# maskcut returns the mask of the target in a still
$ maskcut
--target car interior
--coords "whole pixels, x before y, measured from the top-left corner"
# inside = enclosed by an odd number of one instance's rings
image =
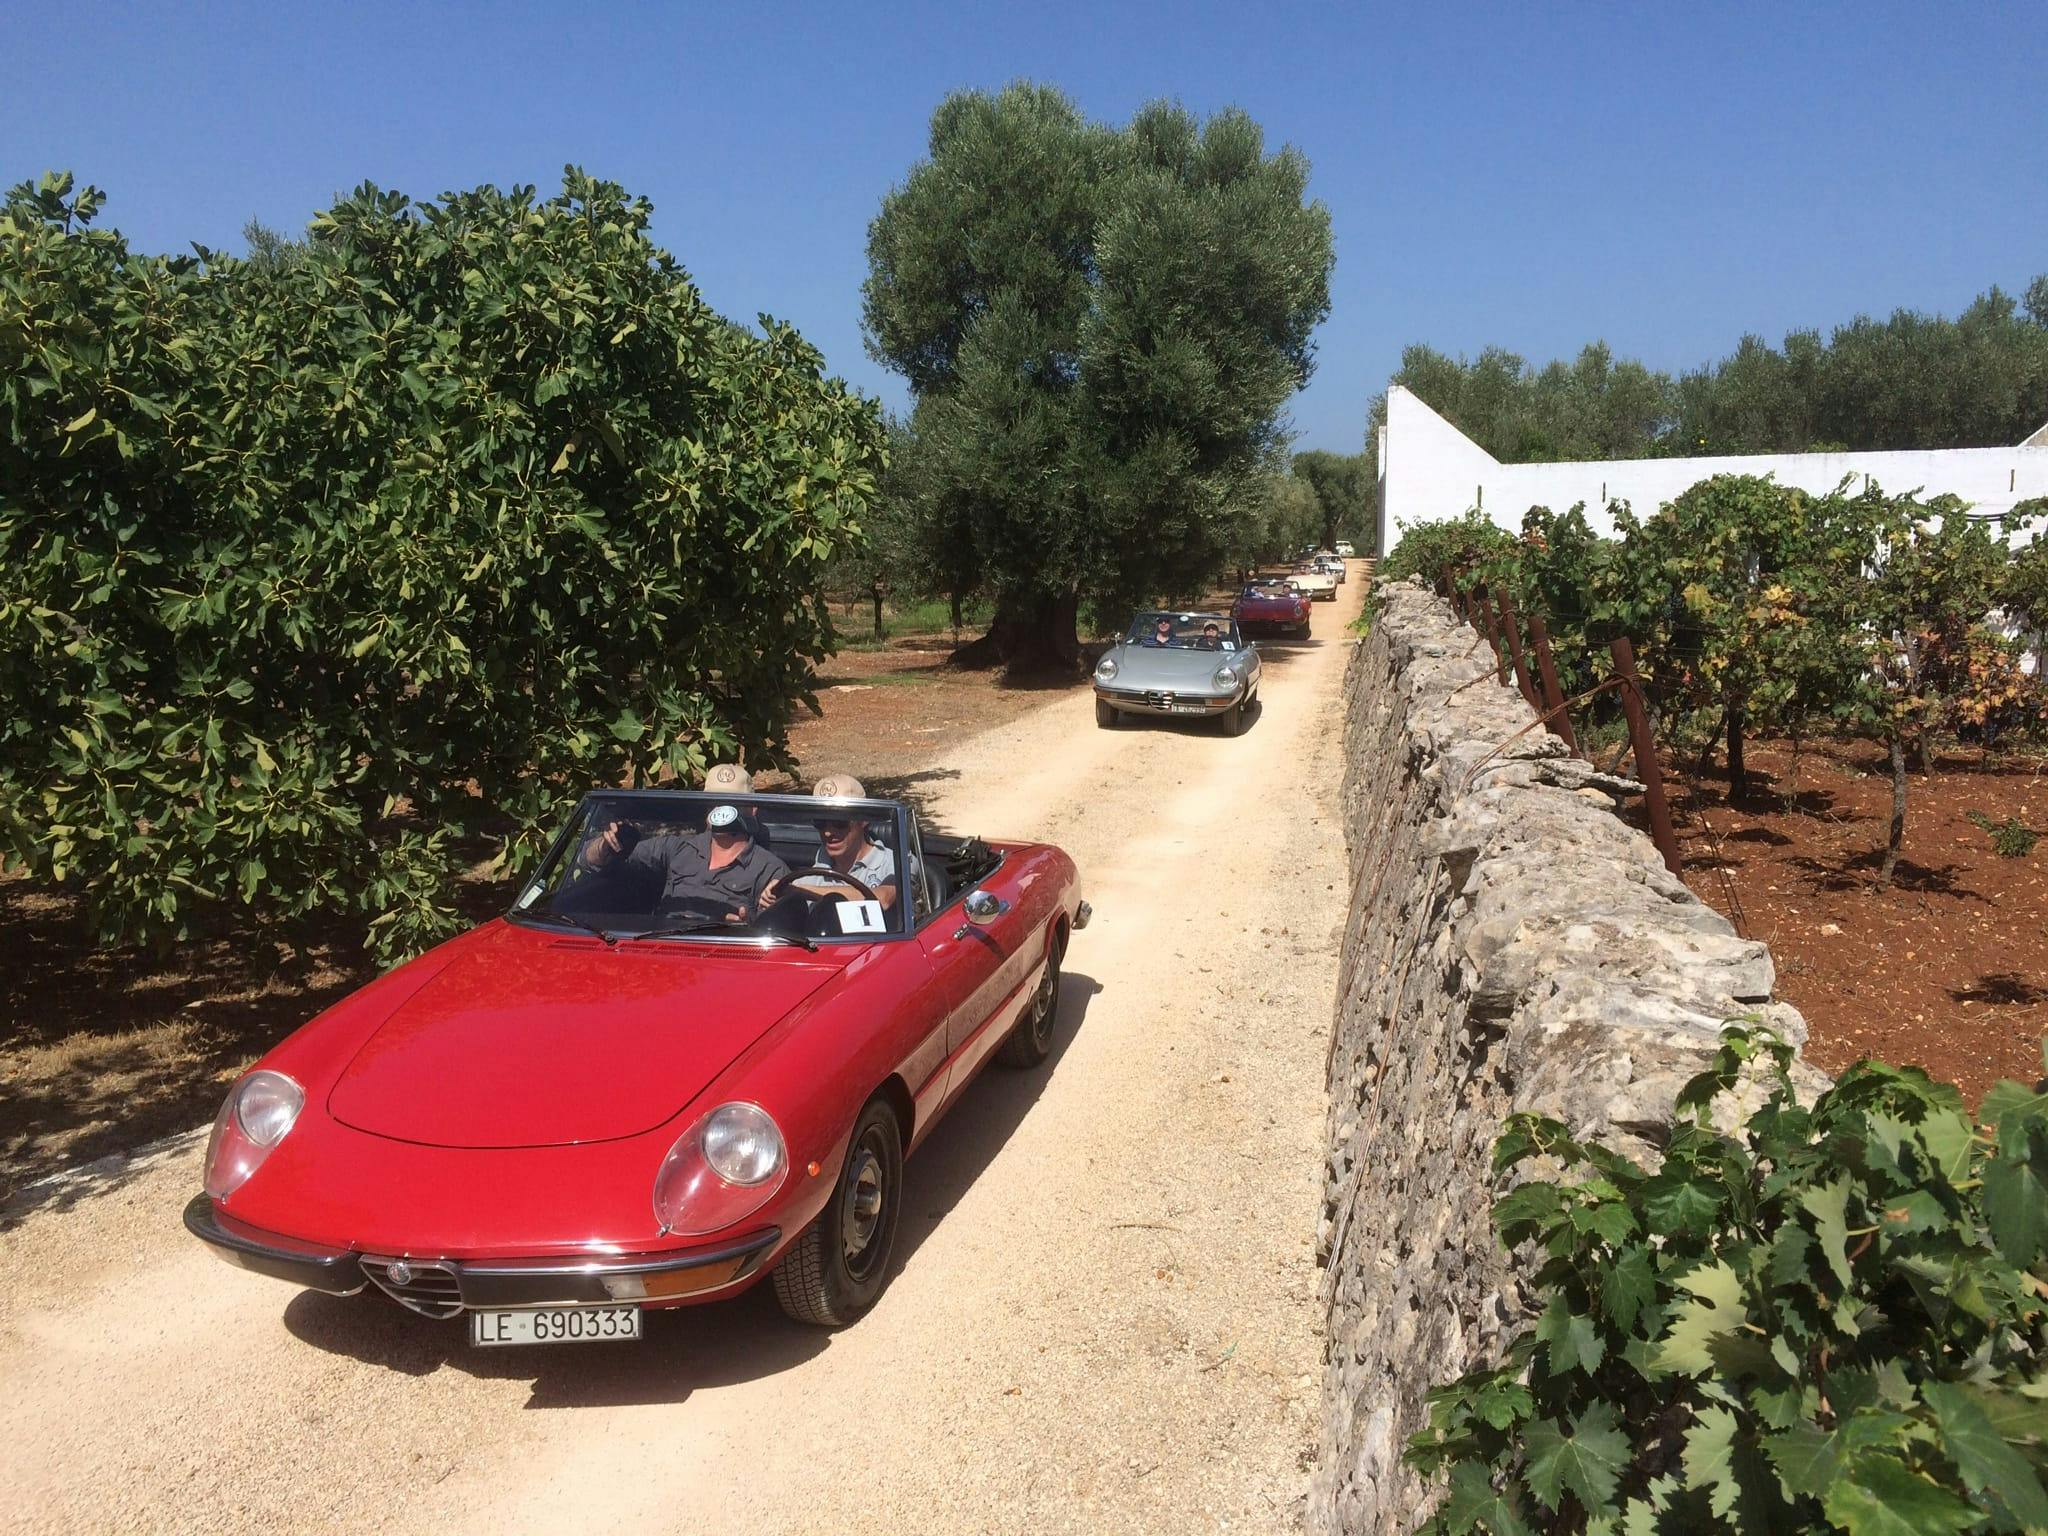
[[[665,879],[661,869],[619,861],[599,871],[580,868],[573,850],[605,816],[593,814],[580,826],[566,851],[548,907],[626,927],[670,916],[661,910]],[[920,829],[921,858],[911,862],[916,873],[910,892],[913,923],[921,923],[949,906],[1000,865],[1000,857],[977,838],[941,835]],[[757,843],[781,859],[794,874],[809,870],[820,861],[822,842],[814,806],[799,814],[778,815],[776,807],[757,799],[734,802]],[[820,937],[842,936],[832,898],[780,902],[756,918],[755,929]],[[707,805],[692,803],[686,815],[654,815],[648,805],[633,805],[621,831],[629,851],[643,838],[702,831]],[[891,830],[886,822],[869,834],[887,845]],[[901,919],[892,914],[886,929],[903,932]],[[811,884],[830,895],[830,878]],[[841,887],[841,893],[850,899],[852,887]]]

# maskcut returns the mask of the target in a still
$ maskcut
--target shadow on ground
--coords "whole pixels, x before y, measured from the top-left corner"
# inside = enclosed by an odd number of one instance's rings
[[[404,1374],[426,1378],[445,1367],[482,1380],[530,1381],[529,1409],[609,1407],[682,1402],[693,1394],[765,1377],[798,1365],[831,1347],[832,1333],[788,1320],[765,1279],[732,1301],[648,1313],[639,1343],[480,1348],[469,1345],[466,1320],[436,1321],[411,1313],[371,1290],[350,1299],[303,1291],[284,1305],[284,1324],[295,1337],[312,1347]],[[1061,977],[1059,1015],[1048,1060],[1035,1068],[1016,1072],[995,1065],[980,1075],[906,1166],[892,1278],[913,1263],[921,1246],[976,1183],[1039,1099],[1082,1026],[1099,982],[1069,971]]]

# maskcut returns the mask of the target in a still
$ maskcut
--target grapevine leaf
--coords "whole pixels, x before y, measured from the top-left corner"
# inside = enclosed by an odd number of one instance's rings
[[[1853,1536],[1948,1536],[1974,1527],[1982,1521],[1984,1513],[1890,1456],[1868,1453],[1855,1458],[1834,1480],[1822,1505],[1829,1519]]]
[[[1667,1369],[1701,1374],[1713,1367],[1708,1342],[1740,1327],[1747,1321],[1739,1278],[1725,1262],[1697,1268],[1675,1281],[1693,1297],[1677,1307],[1656,1362]]]
[[[2022,1117],[2035,1114],[2048,1114],[2048,1092],[2040,1092],[2010,1080],[2001,1080],[1985,1093],[1979,1109],[1979,1119],[1986,1124],[1999,1127],[2009,1117]]]
[[[1532,1422],[1524,1432],[1523,1443],[1527,1458],[1526,1477],[1531,1491],[1552,1511],[1560,1510],[1564,1493],[1569,1492],[1588,1510],[1602,1508],[1612,1497],[1631,1455],[1627,1437],[1617,1427],[1614,1407],[1598,1401],[1573,1423],[1571,1435],[1565,1435],[1553,1421],[1541,1419]]]
[[[1944,1450],[1960,1471],[1964,1485],[1980,1494],[1995,1494],[2029,1530],[2048,1528],[2048,1497],[2028,1461],[2000,1435],[1982,1406],[1963,1387],[1930,1381],[1922,1386],[1922,1398],[1933,1411]]]
[[[1642,1248],[1630,1248],[1602,1270],[1600,1292],[1603,1309],[1610,1320],[1624,1332],[1631,1328],[1644,1305],[1655,1296],[1656,1286],[1649,1251]]]
[[[1653,1232],[1666,1236],[1706,1231],[1720,1211],[1720,1202],[1704,1183],[1676,1171],[1659,1174],[1646,1182],[1643,1192],[1643,1206]]]
[[[1681,1459],[1689,1487],[1709,1493],[1711,1512],[1724,1518],[1734,1506],[1738,1492],[1732,1462],[1732,1448],[1738,1425],[1733,1413],[1722,1407],[1708,1407],[1700,1412],[1686,1437]]]
[[[2001,1154],[1987,1161],[1982,1175],[1984,1206],[1994,1241],[2002,1255],[2018,1268],[2029,1268],[2042,1250],[2044,1237],[2048,1237],[2048,1177],[2043,1176],[2048,1164],[2048,1135],[2038,1123],[2031,1123],[2018,1136],[2002,1126]]]
[[[1854,1283],[1847,1254],[1848,1236],[1846,1214],[1850,1179],[1844,1174],[1806,1190],[1800,1195],[1800,1205],[1814,1218],[1816,1238],[1822,1254],[1839,1283],[1846,1289]]]
[[[1510,1501],[1494,1490],[1486,1469],[1478,1463],[1467,1461],[1454,1466],[1450,1475],[1448,1494],[1438,1515],[1448,1536],[1464,1536],[1475,1531],[1484,1531],[1490,1536],[1531,1536],[1530,1530]]]

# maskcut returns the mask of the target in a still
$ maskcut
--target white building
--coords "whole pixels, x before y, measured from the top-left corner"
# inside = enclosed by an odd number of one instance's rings
[[[1778,483],[1824,495],[1848,477],[1859,491],[1866,480],[1889,493],[1956,494],[1983,515],[2003,513],[2020,501],[2048,495],[2048,424],[2014,448],[1722,456],[1586,462],[1502,464],[1404,387],[1395,383],[1388,388],[1387,420],[1379,435],[1380,551],[1390,551],[1402,527],[1455,518],[1476,507],[1500,527],[1518,533],[1526,510],[1539,504],[1561,514],[1579,502],[1596,533],[1612,535],[1608,504],[1625,500],[1643,518],[1699,481],[1718,474],[1772,475]]]

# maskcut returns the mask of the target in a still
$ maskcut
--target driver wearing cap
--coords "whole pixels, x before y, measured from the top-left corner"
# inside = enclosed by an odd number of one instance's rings
[[[821,816],[817,821],[821,850],[813,870],[829,870],[852,877],[872,892],[885,910],[893,907],[900,891],[894,851],[869,837],[869,822],[855,815]],[[850,774],[828,774],[814,784],[812,793],[821,799],[866,799],[865,788]],[[771,907],[782,894],[778,886],[762,893],[761,906]]]
[[[754,840],[749,821],[734,804],[717,804],[710,809],[703,832],[671,833],[636,840],[629,825],[614,820],[584,845],[580,858],[591,869],[603,869],[616,861],[622,866],[656,869],[666,872],[661,907],[665,912],[712,917],[736,924],[748,922],[763,905],[763,890],[787,872],[786,862]],[[752,787],[750,777],[733,765],[720,765],[707,776],[707,787],[733,793],[748,793]]]

